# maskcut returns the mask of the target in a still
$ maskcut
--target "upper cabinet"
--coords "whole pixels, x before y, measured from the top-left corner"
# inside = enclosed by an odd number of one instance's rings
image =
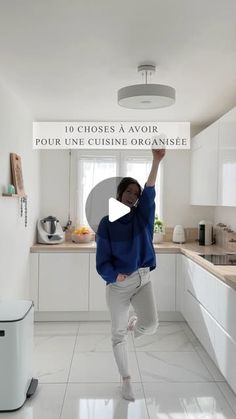
[[[225,206],[236,206],[236,108],[233,108],[232,110],[222,117],[219,121],[219,148],[218,165],[219,171],[218,194],[218,205]]]
[[[191,205],[206,205],[213,206],[217,205],[218,185],[217,187],[218,179],[218,147],[219,125],[218,121],[208,127],[192,139],[191,160]]]
[[[219,206],[236,206],[236,115],[236,108],[233,109],[192,139],[191,158],[191,198],[190,203],[193,205]]]

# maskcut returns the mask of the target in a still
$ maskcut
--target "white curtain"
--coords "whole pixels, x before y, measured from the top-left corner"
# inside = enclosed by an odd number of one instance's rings
[[[96,184],[110,177],[115,177],[116,175],[117,165],[116,158],[112,157],[100,157],[99,158],[95,157],[85,157],[79,158],[78,165],[78,191],[77,198],[78,202],[77,209],[77,224],[82,225],[88,225],[85,210],[86,201],[90,192]],[[91,201],[91,203],[89,211],[97,210],[99,205],[99,201],[95,203]]]

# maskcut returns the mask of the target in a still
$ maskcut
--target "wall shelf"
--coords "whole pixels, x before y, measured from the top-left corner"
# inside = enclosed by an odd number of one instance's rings
[[[26,198],[27,196],[28,195],[21,196],[23,195],[16,194],[6,193],[2,193],[3,198],[4,197],[8,197],[21,198]]]

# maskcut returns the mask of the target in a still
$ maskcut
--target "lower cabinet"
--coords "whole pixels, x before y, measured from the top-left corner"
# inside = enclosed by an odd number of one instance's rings
[[[207,311],[196,299],[188,290],[185,292],[184,309],[184,313],[185,319],[208,353],[211,358],[215,361],[214,340],[215,326],[215,322],[211,315]]]
[[[41,253],[39,256],[39,261],[38,296],[38,302],[39,311],[88,311],[88,286],[89,264],[89,254],[69,253]]]
[[[96,254],[91,252],[90,257],[90,264],[89,287],[89,311],[108,311],[107,305],[106,302],[106,283],[98,274],[96,270]]]
[[[183,316],[212,359],[215,363],[231,387],[236,393],[236,325],[235,321],[236,309],[236,291],[233,289],[186,257],[183,257],[182,264],[182,280],[185,284],[182,297],[183,304],[182,309]]]
[[[217,301],[217,284],[218,280],[215,276],[210,273],[193,261],[186,257],[185,258],[183,264],[184,273],[185,281],[185,289],[189,291],[213,317],[216,318],[217,314],[216,312],[217,308],[216,299]]]
[[[157,303],[157,309],[162,312],[169,311],[176,311],[176,299],[175,295],[176,291],[176,254],[156,254],[156,269],[151,272],[151,278]]]
[[[96,257],[95,253],[50,253],[31,254],[31,297],[35,303],[35,310],[41,312],[77,312],[81,311],[88,312],[108,312],[106,301],[106,283],[98,274],[96,270]],[[175,270],[176,258],[176,254],[157,254],[157,268],[150,273],[159,312],[176,312],[176,307],[175,295],[176,291],[176,274]]]
[[[224,328],[231,337],[236,341],[236,321],[235,323],[236,315],[236,291],[226,284],[221,281],[217,281],[217,300],[216,298],[217,306],[217,315],[216,319],[220,325]]]
[[[215,352],[216,364],[224,376],[231,387],[236,393],[236,361],[235,363],[236,355],[236,342],[232,338],[219,324],[215,322]]]
[[[184,268],[185,256],[181,254],[177,254],[176,257],[176,311],[177,311],[183,314],[184,310],[184,290],[185,284],[184,277]]]

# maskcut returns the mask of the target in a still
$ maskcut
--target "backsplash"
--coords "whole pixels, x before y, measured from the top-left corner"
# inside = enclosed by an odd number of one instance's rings
[[[186,242],[192,242],[197,240],[198,238],[198,229],[196,228],[184,228],[185,234]],[[171,242],[173,237],[173,232],[174,228],[172,227],[165,227],[165,231],[164,240],[166,242]]]
[[[220,247],[222,247],[227,251],[232,252],[236,252],[236,232],[232,230],[225,225],[220,222],[214,229],[213,233],[215,240],[215,244]],[[186,242],[194,242],[198,240],[198,228],[184,228],[185,234]],[[165,227],[165,234],[163,238],[163,242],[172,242],[173,233],[174,227]],[[66,241],[71,241],[71,233],[72,229],[66,232]],[[93,241],[95,238],[95,233],[92,239]]]
[[[232,230],[225,225],[221,223],[219,223],[214,229],[216,244],[221,247],[222,247],[227,251],[229,251],[236,252],[236,232]]]
[[[227,227],[226,225],[219,223],[219,225],[215,226],[213,230],[213,234],[215,241],[216,245],[225,249],[225,251],[234,252],[236,252],[236,232]],[[198,240],[198,228],[184,228],[185,232],[186,242],[193,242]],[[164,242],[172,241],[173,231],[173,227],[166,227],[165,230]]]

